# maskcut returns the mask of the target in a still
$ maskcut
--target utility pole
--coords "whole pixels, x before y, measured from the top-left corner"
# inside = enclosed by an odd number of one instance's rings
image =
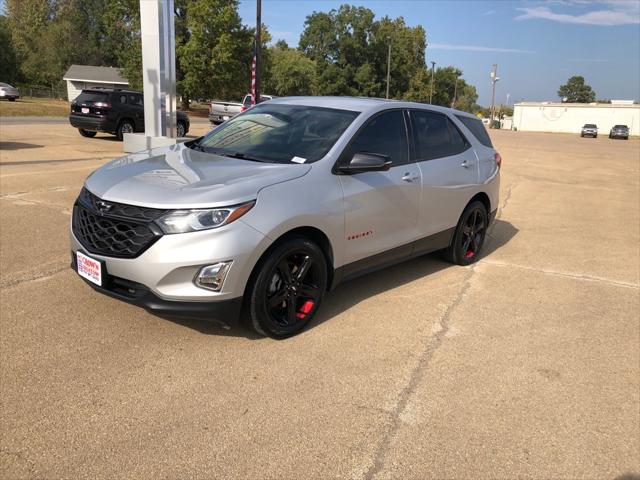
[[[496,84],[499,79],[497,76],[497,69],[498,65],[493,63],[493,70],[490,74],[492,85],[492,100],[491,109],[490,128],[493,128],[493,124],[495,113],[495,94]]]
[[[435,66],[436,62],[432,61],[431,60],[432,68],[431,85],[430,98],[430,102],[428,103],[432,104],[432,101],[434,89],[434,76]]]
[[[455,108],[455,105],[457,97],[457,86],[459,75],[459,73],[456,69],[456,76],[454,90],[454,94],[451,106],[451,108]]]
[[[254,101],[256,105],[259,103],[260,97],[260,77],[261,55],[261,0],[256,0],[257,4],[256,17],[256,37],[255,41],[256,55],[256,71],[255,75],[256,77],[255,96]]]
[[[389,92],[390,76],[390,71],[391,51],[391,41],[389,37],[388,40],[388,57],[387,68],[386,89],[386,97],[388,100],[389,96]]]

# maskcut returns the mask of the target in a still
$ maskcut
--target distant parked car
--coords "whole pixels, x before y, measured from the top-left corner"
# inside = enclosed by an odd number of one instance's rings
[[[71,108],[69,120],[71,125],[79,130],[80,134],[85,137],[94,137],[98,131],[116,135],[118,139],[122,140],[125,133],[144,132],[144,106],[143,93],[138,91],[108,88],[83,89],[79,96],[71,102]],[[188,133],[190,125],[189,117],[183,112],[177,111],[177,137],[183,137]]]
[[[629,134],[629,129],[627,125],[616,125],[610,130],[609,137],[610,139],[621,138],[627,140],[628,140]]]
[[[5,98],[10,101],[14,101],[20,97],[19,92],[17,88],[5,83],[0,82],[0,98]]]
[[[582,128],[581,133],[581,137],[590,136],[597,139],[598,131],[597,125],[593,124],[585,124]]]
[[[223,123],[251,107],[252,95],[248,93],[241,102],[235,102],[215,101],[211,102],[210,107],[209,121],[215,125]],[[276,98],[276,96],[261,94],[259,103]]]

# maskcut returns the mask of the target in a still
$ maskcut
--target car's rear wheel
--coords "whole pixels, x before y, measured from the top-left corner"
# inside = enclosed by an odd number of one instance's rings
[[[79,128],[78,130],[81,136],[89,138],[95,137],[97,133],[98,132],[93,131],[89,131],[84,129]]]
[[[17,99],[16,98],[12,97],[7,97],[9,101],[13,102]]]
[[[129,120],[122,120],[119,125],[116,132],[116,137],[117,135],[118,140],[122,141],[125,133],[133,133],[134,131],[134,127],[133,123]]]
[[[254,329],[260,334],[278,338],[284,338],[300,332],[316,315],[327,287],[327,264],[322,250],[310,240],[299,237],[292,237],[277,246],[259,266],[248,293],[248,315]]]
[[[445,257],[453,263],[465,266],[474,263],[479,257],[485,238],[488,225],[488,219],[487,210],[483,203],[479,201],[474,201],[466,207],[460,218],[450,245],[445,251]]]

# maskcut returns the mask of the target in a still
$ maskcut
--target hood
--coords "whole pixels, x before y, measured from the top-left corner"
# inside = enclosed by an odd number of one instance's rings
[[[90,175],[84,184],[92,193],[105,200],[134,205],[165,209],[188,208],[202,208],[234,205],[255,199],[262,188],[304,176],[310,169],[311,165],[295,164],[272,164],[225,157],[190,149],[184,143],[131,154],[109,162]]]

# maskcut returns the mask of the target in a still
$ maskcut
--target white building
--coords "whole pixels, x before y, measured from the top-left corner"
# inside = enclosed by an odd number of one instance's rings
[[[522,131],[558,132],[579,134],[583,125],[588,123],[597,125],[600,134],[607,135],[612,126],[620,124],[627,125],[630,129],[630,135],[640,136],[640,105],[635,104],[631,101],[613,100],[611,104],[599,104],[535,102],[523,102],[514,104],[513,128]]]
[[[80,65],[71,65],[63,78],[67,83],[68,100],[72,102],[80,93],[84,89],[99,87],[114,88],[127,88],[129,84],[127,80],[123,78],[119,69],[111,67],[88,66]]]

